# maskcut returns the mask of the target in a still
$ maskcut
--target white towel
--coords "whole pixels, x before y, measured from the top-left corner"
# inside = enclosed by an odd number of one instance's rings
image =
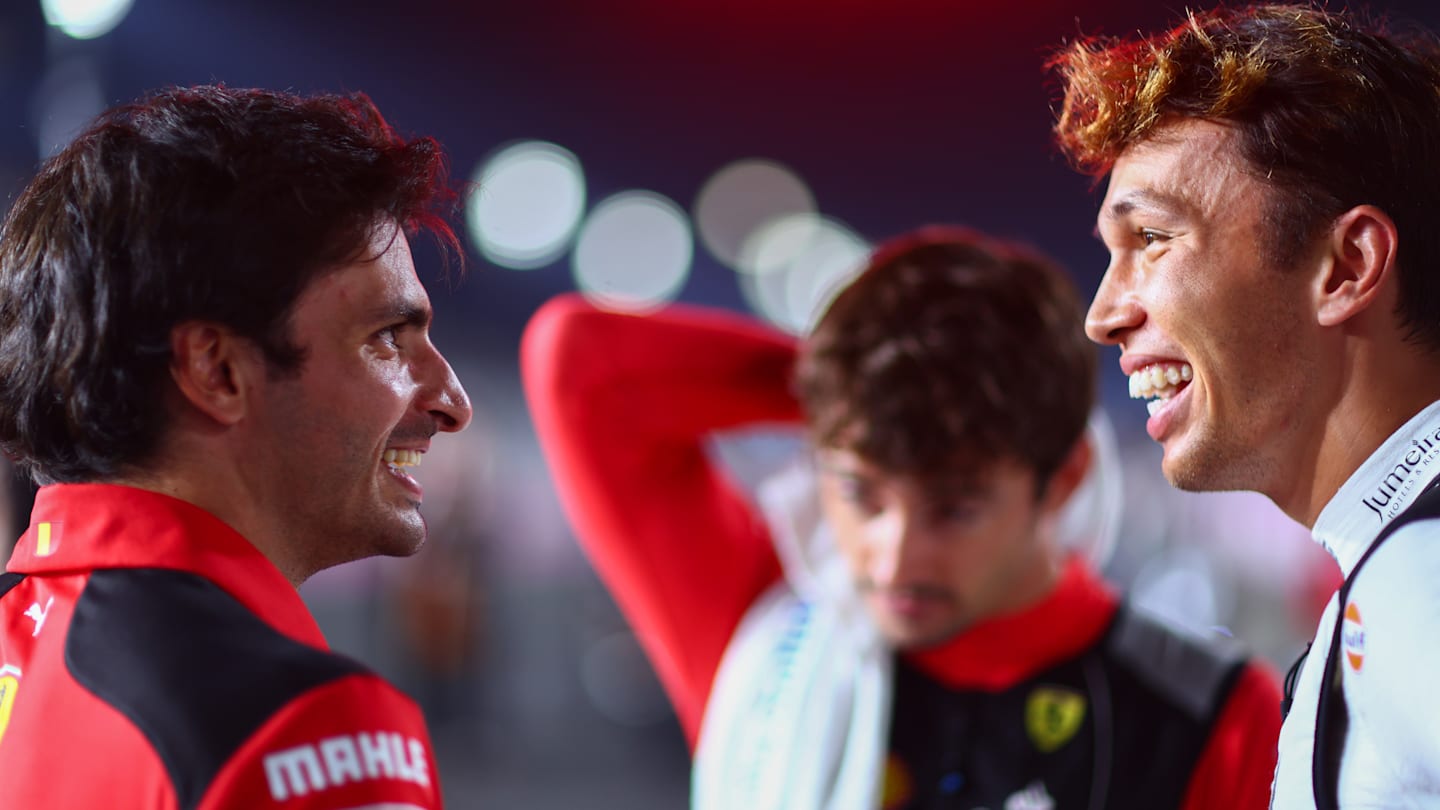
[[[769,527],[786,576],[753,605],[741,622],[724,655],[703,717],[692,776],[693,810],[874,810],[880,806],[888,742],[893,658],[855,590],[845,563],[821,517],[813,470],[808,463],[794,463],[761,482],[756,498]],[[1094,449],[1091,471],[1059,517],[1058,541],[1086,555],[1099,567],[1112,549],[1120,510],[1119,462],[1113,436],[1103,412],[1095,412],[1087,433]]]

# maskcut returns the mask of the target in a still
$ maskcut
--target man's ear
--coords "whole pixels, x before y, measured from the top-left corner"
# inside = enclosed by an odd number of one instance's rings
[[[1385,283],[1395,272],[1395,261],[1398,245],[1398,232],[1394,223],[1384,211],[1372,205],[1362,205],[1351,209],[1337,218],[1331,227],[1327,244],[1329,260],[1316,284],[1316,310],[1319,323],[1324,326],[1338,326],[1363,312],[1373,304],[1384,288]]]
[[[1084,480],[1090,468],[1094,453],[1088,431],[1083,433],[1064,459],[1047,484],[1043,494],[1043,511],[1054,513],[1061,509]]]
[[[202,321],[189,321],[172,328],[170,374],[184,400],[201,412],[222,425],[235,425],[246,415],[256,373],[264,372],[263,361],[257,346],[221,325]]]

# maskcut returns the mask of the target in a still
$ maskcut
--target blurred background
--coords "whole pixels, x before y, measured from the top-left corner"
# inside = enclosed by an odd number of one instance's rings
[[[448,147],[457,183],[475,183],[458,218],[469,253],[465,278],[446,283],[436,255],[416,245],[437,312],[435,335],[474,399],[477,420],[468,432],[436,442],[418,476],[426,487],[431,541],[414,560],[371,560],[323,573],[302,589],[335,647],[366,660],[418,698],[430,717],[449,806],[683,808],[689,760],[675,720],[624,622],[595,578],[561,515],[519,392],[516,352],[524,321],[549,296],[577,288],[607,305],[642,310],[676,299],[750,312],[788,331],[801,331],[874,242],[923,223],[954,221],[1034,244],[1069,268],[1083,293],[1093,293],[1106,259],[1091,230],[1102,188],[1069,170],[1049,142],[1054,85],[1042,65],[1059,43],[1082,34],[1122,34],[1169,25],[1183,13],[1183,4],[1140,0],[970,2],[966,0],[610,0],[340,2],[336,0],[4,0],[0,5],[0,188],[7,205],[39,165],[102,108],[164,86],[216,82],[310,92],[365,91],[402,133],[433,135]],[[1198,629],[1221,628],[1244,639],[1282,673],[1309,637],[1338,574],[1309,536],[1258,495],[1175,493],[1159,475],[1158,451],[1143,434],[1144,404],[1129,399],[1112,350],[1103,354],[1103,405],[1120,440],[1127,509],[1104,573],[1141,603]],[[1367,4],[1376,15],[1440,27],[1440,5],[1398,1]],[[29,487],[11,479],[8,539],[27,518]]]

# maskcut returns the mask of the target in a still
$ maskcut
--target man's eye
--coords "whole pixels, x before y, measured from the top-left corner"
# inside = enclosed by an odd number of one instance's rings
[[[1139,237],[1147,247],[1165,239],[1165,235],[1157,231],[1146,228],[1141,228],[1138,232]]]
[[[955,523],[963,523],[972,521],[978,515],[978,510],[973,503],[939,503],[931,506],[930,511],[932,518],[938,522]]]
[[[380,330],[377,334],[377,338],[386,345],[393,348],[398,348],[398,338],[399,326],[391,326]]]
[[[874,493],[871,488],[863,484],[850,481],[840,483],[839,491],[840,497],[850,505],[862,511],[872,512],[877,510]]]

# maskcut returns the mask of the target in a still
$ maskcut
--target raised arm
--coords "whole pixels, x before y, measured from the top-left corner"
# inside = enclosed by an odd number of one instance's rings
[[[571,294],[544,304],[528,325],[521,347],[522,374],[532,416],[564,508],[592,562],[637,633],[673,703],[692,746],[713,678],[728,640],[751,602],[781,574],[766,528],[753,507],[707,455],[704,441],[711,432],[748,424],[797,421],[800,411],[789,390],[795,342],[737,315],[680,305],[646,317],[601,312]]]

